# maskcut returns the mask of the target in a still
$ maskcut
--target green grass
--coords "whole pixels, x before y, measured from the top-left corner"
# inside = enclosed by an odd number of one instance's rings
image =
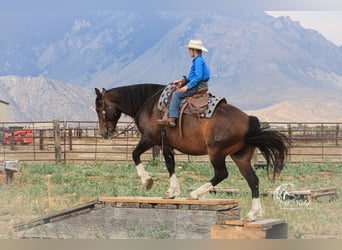
[[[50,163],[41,163],[23,164],[22,175],[17,175],[13,184],[9,185],[0,185],[0,199],[2,203],[0,210],[0,238],[16,238],[13,229],[13,225],[38,216],[44,215],[90,201],[102,196],[137,196],[158,197],[163,196],[169,185],[168,174],[165,165],[156,160],[146,165],[146,169],[154,178],[154,187],[149,191],[143,189],[133,164],[126,165],[122,164],[106,164],[99,162],[87,165],[57,165]],[[304,208],[292,204],[293,209],[286,209],[274,201],[271,196],[261,198],[265,217],[286,219],[289,229],[289,238],[342,238],[342,216],[341,212],[342,202],[340,197],[332,201],[325,200],[310,203],[308,207]],[[341,194],[342,164],[315,164],[305,163],[297,165],[289,165],[285,167],[280,177],[275,183],[271,182],[265,170],[256,170],[260,183],[260,192],[269,189],[273,189],[283,183],[293,183],[298,189],[305,188],[313,188],[336,187]],[[213,170],[209,163],[195,163],[183,162],[177,164],[176,172],[181,186],[181,196],[186,197],[192,188],[198,187],[209,180],[213,174]],[[207,194],[207,198],[232,198],[240,200],[241,216],[245,215],[251,207],[251,196],[249,187],[235,165],[228,165],[229,178],[220,183],[218,187],[229,187],[238,188],[239,192],[229,195],[225,193]],[[162,229],[163,225],[161,221],[158,229],[150,232],[152,238],[167,238]],[[132,235],[140,233],[137,231],[132,229]]]

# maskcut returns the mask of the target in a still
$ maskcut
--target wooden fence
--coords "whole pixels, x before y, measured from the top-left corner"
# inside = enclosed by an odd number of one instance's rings
[[[112,139],[104,139],[97,134],[97,129],[98,123],[91,121],[52,121],[50,122],[16,122],[0,123],[0,161],[13,160],[19,160],[23,162],[30,162],[39,161],[43,162],[72,163],[89,163],[94,161],[132,163],[132,159],[131,154],[139,139],[140,135],[136,128],[130,122],[119,122],[117,128],[119,132],[126,131],[117,137]],[[293,162],[340,162],[342,158],[342,140],[341,123],[273,123],[263,124],[263,126],[268,126],[272,129],[278,130],[287,135],[293,143],[289,151],[288,161]],[[13,132],[21,128],[32,130],[30,143],[26,144],[22,141],[19,143]],[[176,161],[197,161],[199,162],[208,161],[207,156],[189,156],[176,151]],[[143,154],[142,159],[145,162],[159,156],[159,148],[157,147]],[[254,163],[262,163],[265,161],[258,151],[254,158]],[[7,140],[5,144],[4,137],[7,132]],[[128,127],[133,127],[127,131],[124,130]],[[8,139],[8,132],[12,135]],[[230,161],[229,156],[226,161]]]

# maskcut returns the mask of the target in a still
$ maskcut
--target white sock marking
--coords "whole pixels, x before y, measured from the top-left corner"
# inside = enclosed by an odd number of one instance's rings
[[[190,193],[190,197],[194,199],[199,199],[200,197],[201,196],[205,194],[210,191],[213,187],[213,185],[209,182],[207,183],[206,183],[197,189]]]
[[[147,180],[151,178],[148,173],[145,169],[143,164],[141,162],[140,164],[136,166],[137,171],[138,175],[141,179],[143,185],[145,186],[147,182]]]

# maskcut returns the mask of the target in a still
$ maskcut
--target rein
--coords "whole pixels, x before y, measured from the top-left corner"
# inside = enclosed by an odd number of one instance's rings
[[[133,130],[134,126],[135,128],[136,126],[133,118],[130,122],[122,132],[118,133],[117,132],[115,136],[114,134],[111,138],[116,138],[125,133],[129,131]]]

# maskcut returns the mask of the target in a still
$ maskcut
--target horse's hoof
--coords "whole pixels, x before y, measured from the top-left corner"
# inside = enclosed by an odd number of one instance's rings
[[[245,222],[254,222],[255,220],[255,218],[251,218],[246,216],[244,219]]]
[[[187,197],[187,200],[198,200],[199,198],[198,196],[197,198],[190,195]]]
[[[175,199],[176,196],[171,196],[167,193],[165,193],[165,195],[161,198],[166,199]]]
[[[153,185],[154,181],[153,182],[153,178],[148,178],[150,179],[147,179],[145,183],[145,187],[147,191],[151,189]]]
[[[256,219],[257,218],[253,215],[248,214],[244,217],[244,221],[247,222],[254,222]]]

